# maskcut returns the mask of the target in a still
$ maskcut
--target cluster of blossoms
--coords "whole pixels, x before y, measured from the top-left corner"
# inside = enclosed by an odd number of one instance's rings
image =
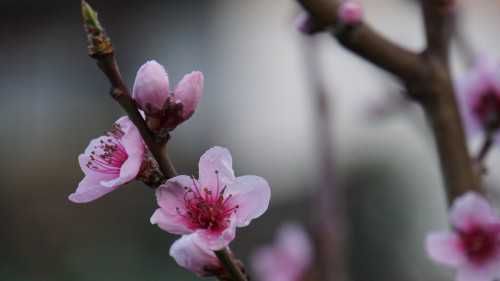
[[[85,203],[95,200],[135,179],[141,180],[154,187],[159,186],[155,191],[159,207],[149,220],[171,234],[184,235],[171,246],[170,254],[179,265],[202,276],[223,275],[223,268],[213,252],[225,248],[235,237],[236,227],[244,227],[267,210],[270,199],[270,187],[263,178],[256,176],[246,176],[236,177],[233,170],[231,155],[227,149],[220,147],[211,148],[201,156],[199,163],[199,178],[184,176],[177,176],[164,182],[157,164],[146,147],[138,130],[128,117],[121,117],[107,134],[91,141],[84,153],[79,156],[80,165],[85,175],[75,192],[68,197],[74,203]],[[169,82],[167,73],[161,65],[154,61],[146,62],[139,70],[135,80],[132,96],[148,123],[157,133],[170,132],[193,114],[203,93],[203,76],[201,72],[193,72],[184,76],[173,92],[169,91]]]
[[[157,168],[157,164],[146,147],[138,130],[128,117],[123,117],[114,123],[111,130],[104,135],[91,141],[84,153],[79,156],[80,166],[85,176],[74,193],[69,196],[69,200],[76,203],[85,203],[95,200],[135,179],[141,180],[148,184],[155,185],[161,180],[161,176]],[[160,122],[158,129],[171,131],[179,124],[187,120],[194,112],[203,93],[203,74],[199,72],[193,72],[184,76],[174,92],[170,92],[167,73],[161,65],[153,60],[144,64],[138,71],[134,85],[133,97],[146,119],[159,118]]]
[[[304,280],[305,275],[312,263],[313,255],[313,248],[312,243],[304,229],[300,225],[294,224],[284,224],[278,231],[275,242],[271,245],[265,246],[257,250],[252,257],[252,265],[259,281],[297,281]]]
[[[485,57],[482,57],[477,60],[475,65],[462,80],[458,81],[457,86],[457,93],[461,111],[467,132],[472,135],[483,132],[495,133],[500,127],[500,66]]]
[[[500,216],[481,195],[470,192],[455,200],[451,208],[449,220],[453,228],[451,232],[436,232],[428,235],[426,241],[426,250],[430,257],[437,262],[457,268],[457,281],[492,281],[500,278]]]

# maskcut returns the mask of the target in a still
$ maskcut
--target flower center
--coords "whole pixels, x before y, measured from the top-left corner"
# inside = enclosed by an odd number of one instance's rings
[[[494,90],[489,90],[481,95],[472,108],[473,112],[483,125],[486,128],[491,129],[495,129],[500,127],[500,97],[498,97]]]
[[[471,230],[460,234],[467,257],[476,263],[481,263],[490,258],[495,253],[496,247],[496,243],[495,234],[480,228],[475,228]]]
[[[184,201],[186,213],[181,213],[181,208],[176,208],[178,213],[189,221],[192,228],[199,229],[207,229],[214,232],[220,232],[227,228],[230,222],[230,216],[240,207],[231,203],[232,194],[225,195],[227,185],[220,189],[218,173],[216,170],[217,180],[217,185],[215,191],[207,187],[200,188],[193,178],[193,187],[185,187]]]
[[[110,132],[108,132],[107,136],[101,138],[97,144],[93,148],[90,154],[90,159],[86,165],[88,168],[100,173],[115,174],[119,174],[122,164],[127,160],[128,156],[125,149],[121,143],[120,140],[124,133],[123,132],[118,125],[115,124]]]

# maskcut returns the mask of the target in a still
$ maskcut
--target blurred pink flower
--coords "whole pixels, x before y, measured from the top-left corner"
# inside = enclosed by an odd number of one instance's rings
[[[257,218],[267,210],[270,198],[270,188],[268,184],[263,178],[255,176],[247,176],[235,177],[232,167],[232,159],[230,153],[226,148],[216,147],[210,149],[201,156],[199,164],[199,180],[186,176],[178,176],[171,179],[157,189],[156,194],[159,207],[151,218],[151,224],[157,224],[162,229],[170,233],[182,235],[192,233],[199,243],[212,250],[219,250],[226,246],[234,239],[236,228],[247,226],[251,220]]]
[[[426,241],[426,249],[428,254],[434,261],[457,268],[457,281],[492,281],[497,278],[500,278],[500,220],[495,211],[483,197],[473,192],[470,192],[455,200],[450,212],[450,222],[453,228],[453,232],[437,232],[428,234]]]
[[[195,273],[201,277],[206,277],[215,275],[224,270],[218,259],[213,251],[207,248],[202,244],[197,243],[193,233],[190,235],[184,235],[173,243],[170,249],[170,255],[174,258],[178,265],[186,269]]]
[[[137,129],[129,119],[128,117],[123,117],[115,122],[111,130],[105,135],[91,141],[84,153],[79,156],[79,160],[80,166],[85,175],[83,179],[79,184],[75,192],[69,195],[69,200],[75,203],[85,203],[97,199],[136,178],[140,171],[143,160],[145,149],[142,139]]]
[[[295,224],[286,224],[279,229],[276,240],[273,245],[263,247],[257,250],[251,259],[253,268],[259,281],[299,281],[307,271],[312,261],[312,244],[304,229],[300,226]]]
[[[338,11],[338,15],[341,21],[346,24],[350,24],[351,25],[360,23],[362,19],[363,15],[363,10],[361,5],[359,2],[352,0],[346,0],[348,1],[343,1],[340,6]]]
[[[147,62],[141,66],[137,73],[133,89],[133,98],[137,103],[140,109],[144,111],[147,116],[150,116],[158,119],[161,127],[171,131],[180,124],[191,117],[195,110],[203,94],[204,78],[201,72],[195,71],[185,75],[178,84],[173,92],[170,92],[168,75],[163,66],[154,60]]]
[[[500,78],[499,65],[484,56],[477,60],[476,64],[467,74],[464,78],[458,81],[456,87],[458,98],[466,129],[468,133],[473,134],[480,132],[486,129],[497,130],[500,126]]]
[[[295,18],[294,24],[297,30],[307,35],[312,35],[315,31],[315,25],[316,25],[313,18],[307,12],[303,11]]]

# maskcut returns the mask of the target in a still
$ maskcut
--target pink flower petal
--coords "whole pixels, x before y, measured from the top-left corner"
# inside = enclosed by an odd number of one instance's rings
[[[75,203],[85,203],[90,202],[97,199],[116,189],[114,188],[105,187],[100,184],[101,181],[113,176],[114,175],[101,175],[99,176],[85,176],[78,186],[75,192],[69,195],[68,199]]]
[[[192,183],[192,179],[187,176],[178,176],[168,180],[164,185],[163,183],[156,191],[157,202],[160,207],[153,215],[150,220],[152,224],[157,224],[162,229],[173,234],[185,234],[193,232],[191,231],[189,223],[181,214],[186,213],[184,200],[185,192],[185,187],[191,187]]]
[[[95,171],[91,169],[88,168],[87,164],[89,163],[90,159],[91,158],[87,155],[89,154],[80,154],[78,158],[79,164],[81,169],[84,173],[86,175],[91,175],[100,174]]]
[[[246,176],[238,177],[235,183],[228,186],[228,194],[232,194],[230,201],[233,206],[238,205],[238,209],[236,211],[236,223],[238,227],[243,227],[248,225],[251,221],[251,220],[259,217],[266,211],[269,205],[271,193],[269,185],[262,177],[248,175]]]
[[[204,81],[204,77],[202,72],[198,71],[194,71],[185,75],[183,78],[178,84],[174,92],[175,98],[181,102],[183,106],[183,117],[186,119],[190,117],[194,112],[203,95]]]
[[[121,139],[120,140],[121,143],[125,149],[128,155],[137,155],[142,157],[143,153],[144,155],[145,146],[139,131],[130,121],[130,127],[126,128],[125,133]]]
[[[499,277],[497,273],[498,273],[498,267],[497,269],[490,267],[478,267],[471,265],[466,265],[468,266],[461,267],[458,271],[456,280],[459,281],[493,281],[497,278],[494,277]]]
[[[214,252],[196,243],[193,235],[184,235],[173,243],[170,249],[170,254],[180,266],[191,271],[195,273],[201,277],[209,276],[211,274],[204,269],[208,268],[216,268],[220,267],[220,263],[214,253]]]
[[[312,260],[312,243],[310,239],[305,231],[301,226],[296,224],[289,223],[280,227],[278,234],[277,241],[278,247],[286,251],[291,260],[293,260],[296,268],[298,269],[305,270],[311,264]]]
[[[133,99],[137,102],[138,106],[148,114],[156,113],[162,109],[169,95],[169,84],[168,75],[163,66],[153,60],[147,62],[141,66],[137,73],[133,88],[133,94],[132,92]]]
[[[177,215],[173,215],[167,212],[160,208],[158,208],[153,214],[150,220],[150,224],[155,224],[163,230],[168,232],[172,234],[181,235],[192,233],[192,231],[186,224],[181,216]]]
[[[278,281],[276,280],[289,281],[300,280],[311,264],[312,258],[312,244],[303,228],[298,225],[289,223],[280,227],[275,241],[272,245],[259,248],[252,257],[251,261],[258,280],[265,281]]]
[[[234,172],[232,166],[232,158],[230,152],[226,148],[218,147],[217,146],[210,149],[203,154],[200,159],[199,164],[199,181],[202,186],[214,189],[217,188],[217,184],[218,182],[221,188],[226,185],[228,185],[235,181],[235,177]],[[218,174],[218,180],[217,177],[217,172]]]
[[[119,177],[106,181],[101,181],[101,184],[106,187],[117,187],[127,183],[135,179],[139,173],[142,163],[143,159],[143,155],[129,155],[128,159],[122,164]]]
[[[434,233],[428,234],[425,247],[428,255],[434,260],[440,263],[451,266],[458,266],[462,264],[466,261],[465,253],[461,250],[461,246],[460,238],[455,233],[443,232]]]
[[[450,221],[453,226],[461,230],[467,230],[471,227],[479,225],[488,225],[493,223],[497,220],[495,211],[488,202],[480,194],[473,192],[468,192],[454,201],[450,213]]]
[[[215,251],[223,248],[229,245],[229,243],[233,241],[235,237],[236,233],[236,229],[235,220],[232,218],[228,227],[221,233],[215,233],[209,230],[201,229],[197,230],[194,234],[195,234],[194,239],[195,237],[197,243],[207,248]]]
[[[263,281],[274,281],[279,280],[290,281],[294,281],[285,279],[285,277],[288,278],[288,272],[284,272],[280,267],[276,266],[277,258],[274,251],[273,247],[267,246],[258,249],[251,257],[251,264],[254,271],[258,280]]]

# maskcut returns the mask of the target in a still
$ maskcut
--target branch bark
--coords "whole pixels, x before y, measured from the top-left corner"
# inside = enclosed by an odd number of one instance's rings
[[[147,125],[146,121],[141,115],[120,72],[112,44],[110,39],[106,34],[97,17],[97,13],[83,0],[81,3],[85,30],[87,35],[89,55],[96,60],[98,66],[108,79],[111,85],[111,89],[110,93],[114,100],[118,102],[130,119],[138,129],[146,145],[157,162],[162,173],[168,178],[175,177],[177,173],[167,153],[167,139],[154,134]],[[246,277],[237,265],[236,261],[227,248],[214,252],[217,256],[230,276],[235,281],[247,281]]]
[[[311,89],[309,94],[314,106],[315,132],[314,136],[319,160],[319,185],[311,201],[312,207],[313,234],[318,258],[316,263],[319,280],[328,281],[344,281],[349,280],[348,263],[344,257],[349,247],[347,236],[346,209],[346,197],[345,190],[338,183],[336,177],[336,164],[334,154],[334,147],[332,117],[332,112],[329,101],[329,97],[320,75],[318,58],[317,41],[304,42],[304,54],[307,76]]]
[[[420,54],[413,53],[389,41],[364,23],[351,26],[336,34],[343,46],[383,69],[400,78],[407,88],[408,94],[422,105],[433,128],[448,200],[450,203],[458,196],[470,190],[480,191],[480,181],[467,150],[465,136],[454,93],[448,62],[449,43],[453,28],[452,0],[422,0],[422,8],[428,45],[425,51]],[[338,24],[337,11],[340,1],[318,0],[298,0],[316,21],[326,26]]]

